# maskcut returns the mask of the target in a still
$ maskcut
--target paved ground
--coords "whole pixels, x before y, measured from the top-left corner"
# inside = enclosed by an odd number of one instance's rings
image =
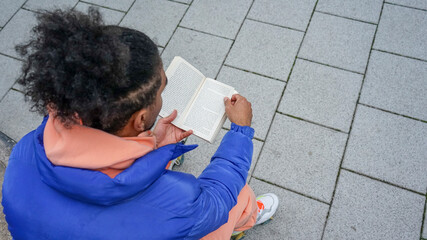
[[[69,7],[84,10],[91,5],[98,5],[107,23],[130,27],[143,31],[153,38],[159,46],[166,67],[175,55],[182,56],[208,76],[232,85],[253,102],[254,114],[253,126],[256,130],[255,147],[250,183],[257,193],[271,191],[280,195],[281,205],[273,222],[249,231],[247,239],[414,239],[427,238],[426,207],[427,167],[427,0],[421,0],[263,0],[193,0],[124,0],[120,1],[108,0],[1,0],[0,5],[0,126],[0,155],[3,164],[0,169],[3,174],[11,145],[21,137],[40,123],[41,117],[28,111],[19,86],[14,84],[22,62],[14,51],[13,46],[27,37],[35,21],[34,12],[54,6]],[[188,155],[186,162],[175,170],[200,174],[219,142],[209,145],[193,137],[188,142],[201,144],[198,150]],[[0,220],[1,239],[8,239],[4,220]]]

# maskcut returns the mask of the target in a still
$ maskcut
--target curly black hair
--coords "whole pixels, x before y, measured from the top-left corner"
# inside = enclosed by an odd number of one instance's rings
[[[32,109],[46,115],[48,107],[68,127],[80,118],[85,126],[96,128],[111,133],[116,133],[125,126],[133,113],[154,103],[157,92],[161,84],[160,70],[162,66],[160,57],[157,47],[150,38],[141,32],[123,27],[104,25],[99,10],[90,7],[87,14],[72,10],[63,10],[45,11],[37,16],[38,24],[32,29],[32,36],[29,42],[15,47],[18,53],[27,59],[23,67],[23,73],[17,81],[24,86],[26,98],[33,102]]]

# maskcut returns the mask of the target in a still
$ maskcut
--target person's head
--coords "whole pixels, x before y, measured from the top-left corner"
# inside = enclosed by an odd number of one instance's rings
[[[118,135],[126,127],[134,135],[152,127],[160,110],[162,103],[161,94],[166,83],[166,79],[158,49],[151,39],[141,32],[123,27],[103,25],[101,17],[98,11],[92,8],[85,14],[70,10],[65,11],[57,10],[38,15],[38,25],[33,28],[33,37],[28,44],[17,46],[18,52],[26,58],[22,75],[17,81],[25,87],[26,96],[32,100],[34,109],[43,114],[47,113],[47,109],[63,122],[67,127],[81,120],[84,125]]]

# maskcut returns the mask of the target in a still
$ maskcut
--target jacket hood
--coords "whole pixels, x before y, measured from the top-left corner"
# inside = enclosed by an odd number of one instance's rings
[[[181,143],[167,145],[150,152],[139,158],[128,168],[113,178],[99,171],[79,168],[59,166],[53,165],[46,156],[43,141],[43,133],[48,117],[45,117],[44,121],[36,130],[34,137],[34,141],[36,152],[37,167],[43,182],[52,188],[72,198],[89,203],[100,205],[111,205],[119,203],[131,198],[144,191],[163,174],[167,171],[165,168],[168,162],[189,151],[197,147],[197,145],[185,145]]]

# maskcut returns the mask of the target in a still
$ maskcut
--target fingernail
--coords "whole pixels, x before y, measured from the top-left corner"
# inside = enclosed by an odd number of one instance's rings
[[[227,101],[228,99],[228,97],[224,97],[224,101]]]

